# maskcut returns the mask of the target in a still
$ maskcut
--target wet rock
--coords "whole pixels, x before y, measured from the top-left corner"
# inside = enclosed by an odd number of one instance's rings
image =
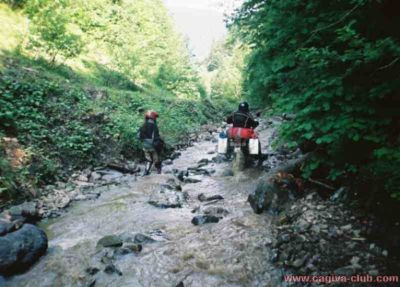
[[[37,204],[36,202],[25,202],[25,203],[15,206],[11,207],[8,211],[8,212],[12,218],[19,217],[23,217],[29,222],[33,222],[39,219]]]
[[[120,276],[122,276],[123,275],[121,271],[118,269],[117,268],[114,264],[110,264],[106,266],[104,270],[105,273],[110,275],[112,274],[116,274]]]
[[[209,164],[209,160],[207,158],[203,158],[205,159],[202,159],[199,161],[198,162],[199,167],[200,165],[204,166]]]
[[[221,215],[225,216],[230,213],[226,209],[225,208],[213,206],[210,206],[204,209],[204,214],[209,215]]]
[[[224,198],[220,195],[213,195],[208,197],[206,196],[202,193],[198,195],[198,197],[199,201],[204,202],[204,201],[223,200]]]
[[[184,287],[184,283],[182,281],[180,282],[175,286],[178,287]]]
[[[167,180],[166,184],[167,184],[173,187],[173,189],[181,191],[179,190],[182,190],[182,188],[180,184],[175,181],[175,179],[171,178]]]
[[[187,170],[185,171],[181,170],[183,171],[177,171],[175,172],[176,176],[179,180],[183,182],[188,175],[188,171]]]
[[[83,182],[88,182],[89,180],[87,175],[84,175],[82,174],[78,176],[77,180]]]
[[[261,180],[258,184],[256,188],[248,197],[248,201],[255,213],[259,214],[265,211],[269,211],[273,213],[279,212],[283,208],[284,204],[289,201],[288,191],[279,189],[275,184],[270,182],[266,180]]]
[[[90,275],[92,276],[96,274],[100,271],[100,269],[95,267],[89,267],[85,269],[85,272]]]
[[[134,240],[135,243],[140,244],[152,243],[157,242],[154,239],[147,235],[146,235],[139,233],[135,235]]]
[[[179,152],[173,152],[171,156],[169,157],[173,160],[174,160],[180,157],[181,155],[181,153]]]
[[[122,256],[133,253],[138,253],[142,251],[142,245],[140,244],[127,244],[120,248],[114,250],[114,255],[117,256]]]
[[[210,155],[217,153],[215,152],[217,151],[212,150],[211,150],[206,153]]]
[[[100,262],[107,265],[110,264],[115,260],[114,253],[109,251],[110,250],[103,250],[100,254],[101,260],[100,258]]]
[[[0,219],[0,236],[2,236],[6,234],[15,230],[15,224],[9,221],[4,219]]]
[[[121,172],[109,169],[105,170],[98,170],[97,172],[102,175],[102,180],[103,180],[107,182],[111,182],[116,181],[122,177],[123,177],[123,173],[121,173]]]
[[[90,282],[85,285],[87,287],[94,287],[96,283],[96,279],[91,279],[93,280],[89,281]]]
[[[200,225],[210,223],[218,223],[221,218],[216,216],[210,215],[198,215],[193,218],[191,222],[195,225]]]
[[[188,170],[190,175],[204,175],[209,176],[217,171],[214,170],[216,169],[207,169],[195,167],[193,168],[189,168]]]
[[[185,199],[182,192],[172,191],[169,189],[165,189],[151,195],[150,199],[149,199],[148,203],[158,208],[181,208]]]
[[[107,235],[102,238],[97,242],[97,246],[108,247],[119,247],[123,245],[123,241],[122,240],[119,236],[115,235]]]
[[[123,247],[127,249],[128,249],[132,252],[138,253],[142,251],[143,248],[141,244],[127,244]]]
[[[213,162],[218,164],[222,163],[226,161],[226,157],[223,155],[218,155],[212,158],[212,160]]]
[[[193,183],[198,183],[202,181],[202,180],[195,178],[186,177],[184,180],[185,183],[190,183],[188,184]]]
[[[234,174],[233,170],[229,169],[227,169],[222,172],[222,176],[227,177],[235,176],[234,175]]]
[[[25,224],[17,231],[9,233],[4,236],[0,237],[0,274],[7,275],[11,275],[26,270],[42,256],[46,252],[48,245],[47,237],[44,231],[33,225],[29,224]]]
[[[90,182],[95,182],[100,180],[102,176],[101,175],[101,174],[96,172],[92,172],[90,176]]]

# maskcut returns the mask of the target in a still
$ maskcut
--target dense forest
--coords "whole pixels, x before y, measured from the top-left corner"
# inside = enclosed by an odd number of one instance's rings
[[[312,157],[304,168],[304,176],[322,180],[332,184],[349,186],[361,195],[362,203],[375,204],[390,198],[400,198],[400,177],[397,170],[400,165],[400,78],[400,34],[397,28],[400,24],[398,1],[386,0],[379,1],[371,0],[308,1],[291,0],[278,1],[248,0],[229,21],[232,33],[251,49],[246,58],[244,89],[250,101],[258,105],[269,105],[275,113],[285,113],[291,120],[282,125],[280,141],[292,146],[300,146],[304,152],[313,152]]]
[[[156,109],[162,117],[160,127],[170,146],[177,144],[188,132],[218,116],[219,112],[230,106],[221,96],[212,97],[208,94],[184,40],[175,30],[173,23],[161,0],[118,1],[104,0],[88,1],[51,0],[15,1],[0,2],[1,67],[0,82],[0,134],[7,139],[17,139],[22,151],[20,163],[12,163],[4,155],[13,144],[2,141],[0,190],[4,196],[33,194],[35,186],[65,177],[74,169],[102,163],[109,158],[122,156],[134,158],[138,153],[137,130],[142,121],[145,109]]]

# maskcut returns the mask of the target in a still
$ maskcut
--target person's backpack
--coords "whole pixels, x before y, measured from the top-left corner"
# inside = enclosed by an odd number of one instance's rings
[[[155,144],[154,135],[154,131],[153,129],[152,138],[145,138],[143,141],[143,148],[146,149],[150,150],[155,149],[156,145]]]

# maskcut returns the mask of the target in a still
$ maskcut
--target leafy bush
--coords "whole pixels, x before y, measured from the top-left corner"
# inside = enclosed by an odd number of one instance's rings
[[[83,43],[80,36],[73,30],[72,26],[73,22],[71,21],[72,15],[69,9],[69,0],[60,0],[56,1],[50,0],[31,0],[25,9],[25,11],[31,20],[30,27],[30,36],[28,48],[39,50],[50,56],[53,63],[59,55],[65,58],[71,58],[81,54],[83,47]]]

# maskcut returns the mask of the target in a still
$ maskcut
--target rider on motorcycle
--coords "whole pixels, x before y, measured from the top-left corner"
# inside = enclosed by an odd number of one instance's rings
[[[228,117],[226,121],[229,124],[233,124],[233,128],[231,132],[232,133],[236,132],[234,131],[240,132],[246,134],[246,137],[250,138],[252,137],[254,133],[253,129],[257,127],[260,123],[254,119],[249,110],[249,105],[247,102],[243,102],[239,104],[238,110]],[[234,137],[235,135],[230,133],[230,137]],[[240,128],[244,130],[238,131],[240,130],[234,128]]]
[[[249,140],[259,138],[254,130],[260,123],[254,119],[249,110],[249,105],[246,101],[239,104],[238,110],[231,115],[226,119],[226,123],[234,125],[228,129],[228,136],[229,140],[227,154],[228,159],[232,155],[235,146],[239,145],[242,151],[245,156],[246,162],[245,166],[251,163],[251,159],[249,156],[250,151],[249,148]],[[259,164],[262,164],[261,146],[258,140],[258,154]]]

